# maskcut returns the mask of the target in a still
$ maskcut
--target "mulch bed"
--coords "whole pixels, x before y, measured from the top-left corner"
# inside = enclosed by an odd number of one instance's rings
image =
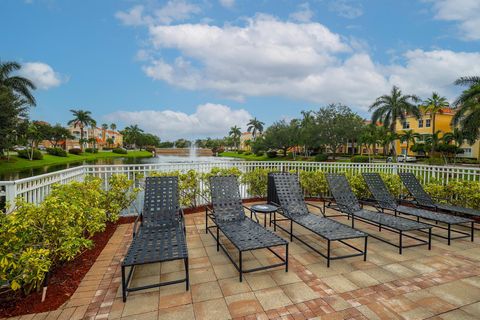
[[[57,267],[53,270],[49,280],[45,302],[41,303],[42,292],[33,292],[25,296],[21,291],[15,292],[9,291],[0,295],[0,317],[8,317],[34,313],[38,313],[55,310],[65,303],[76,290],[82,280],[104,248],[117,228],[117,224],[128,223],[132,222],[132,218],[122,218],[116,223],[107,223],[105,232],[94,234],[93,239],[94,245],[91,249],[87,250],[73,260]]]

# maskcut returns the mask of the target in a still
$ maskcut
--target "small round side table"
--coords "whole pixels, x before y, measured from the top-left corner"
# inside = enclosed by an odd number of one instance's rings
[[[251,211],[250,217],[252,218],[252,212],[260,213],[264,214],[264,227],[266,227],[267,215],[269,215],[269,226],[271,226],[272,217],[272,213],[276,212],[278,208],[275,206],[268,204],[257,204],[250,207]]]

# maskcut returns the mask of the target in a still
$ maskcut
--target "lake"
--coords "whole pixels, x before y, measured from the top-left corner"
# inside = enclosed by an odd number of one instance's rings
[[[101,159],[65,164],[47,166],[36,168],[31,168],[19,171],[11,172],[3,174],[0,174],[0,181],[4,181],[15,180],[61,170],[75,167],[88,164],[93,165],[104,165],[127,164],[137,164],[160,163],[168,163],[209,162],[230,161],[234,160],[239,161],[237,159],[222,157],[213,157],[205,156],[193,157],[185,156],[187,157],[177,156],[156,156],[158,157],[136,158],[117,158]]]

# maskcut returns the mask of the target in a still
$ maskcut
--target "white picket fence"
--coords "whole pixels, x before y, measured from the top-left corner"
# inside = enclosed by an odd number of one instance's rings
[[[125,174],[131,179],[136,179],[138,175],[147,176],[153,172],[180,171],[184,172],[192,169],[199,172],[210,172],[214,167],[223,168],[237,167],[242,172],[248,172],[256,168],[262,168],[281,172],[305,170],[320,170],[326,172],[382,172],[394,174],[401,171],[413,172],[426,183],[434,179],[442,181],[446,183],[452,179],[480,180],[480,168],[452,166],[434,166],[397,163],[365,163],[315,162],[303,162],[263,161],[259,162],[247,161],[221,161],[217,162],[210,162],[188,163],[183,162],[175,163],[140,164],[122,165],[86,165],[13,181],[0,181],[0,197],[8,204],[13,204],[17,197],[23,197],[26,201],[38,204],[48,195],[53,185],[58,183],[63,184],[74,180],[81,181],[87,175],[99,177],[105,182],[105,187],[108,187],[108,178],[113,174]],[[246,199],[248,195],[245,185],[241,189],[241,196]]]

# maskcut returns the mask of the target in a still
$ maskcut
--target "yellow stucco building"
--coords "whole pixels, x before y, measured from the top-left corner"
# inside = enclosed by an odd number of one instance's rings
[[[441,113],[437,113],[435,116],[435,122],[434,124],[430,112],[424,113],[420,119],[417,119],[413,116],[407,116],[405,123],[398,121],[396,125],[396,132],[401,135],[403,131],[411,130],[422,135],[431,134],[437,131],[441,131],[439,137],[448,132],[452,132],[451,122],[455,111],[449,108],[444,108]],[[472,146],[467,143],[463,143],[461,147],[465,153],[458,154],[458,157],[473,158],[480,159],[480,140],[477,140]],[[398,154],[416,155],[417,154],[407,149],[407,142],[396,141],[396,149]],[[410,141],[409,148],[414,144]]]

